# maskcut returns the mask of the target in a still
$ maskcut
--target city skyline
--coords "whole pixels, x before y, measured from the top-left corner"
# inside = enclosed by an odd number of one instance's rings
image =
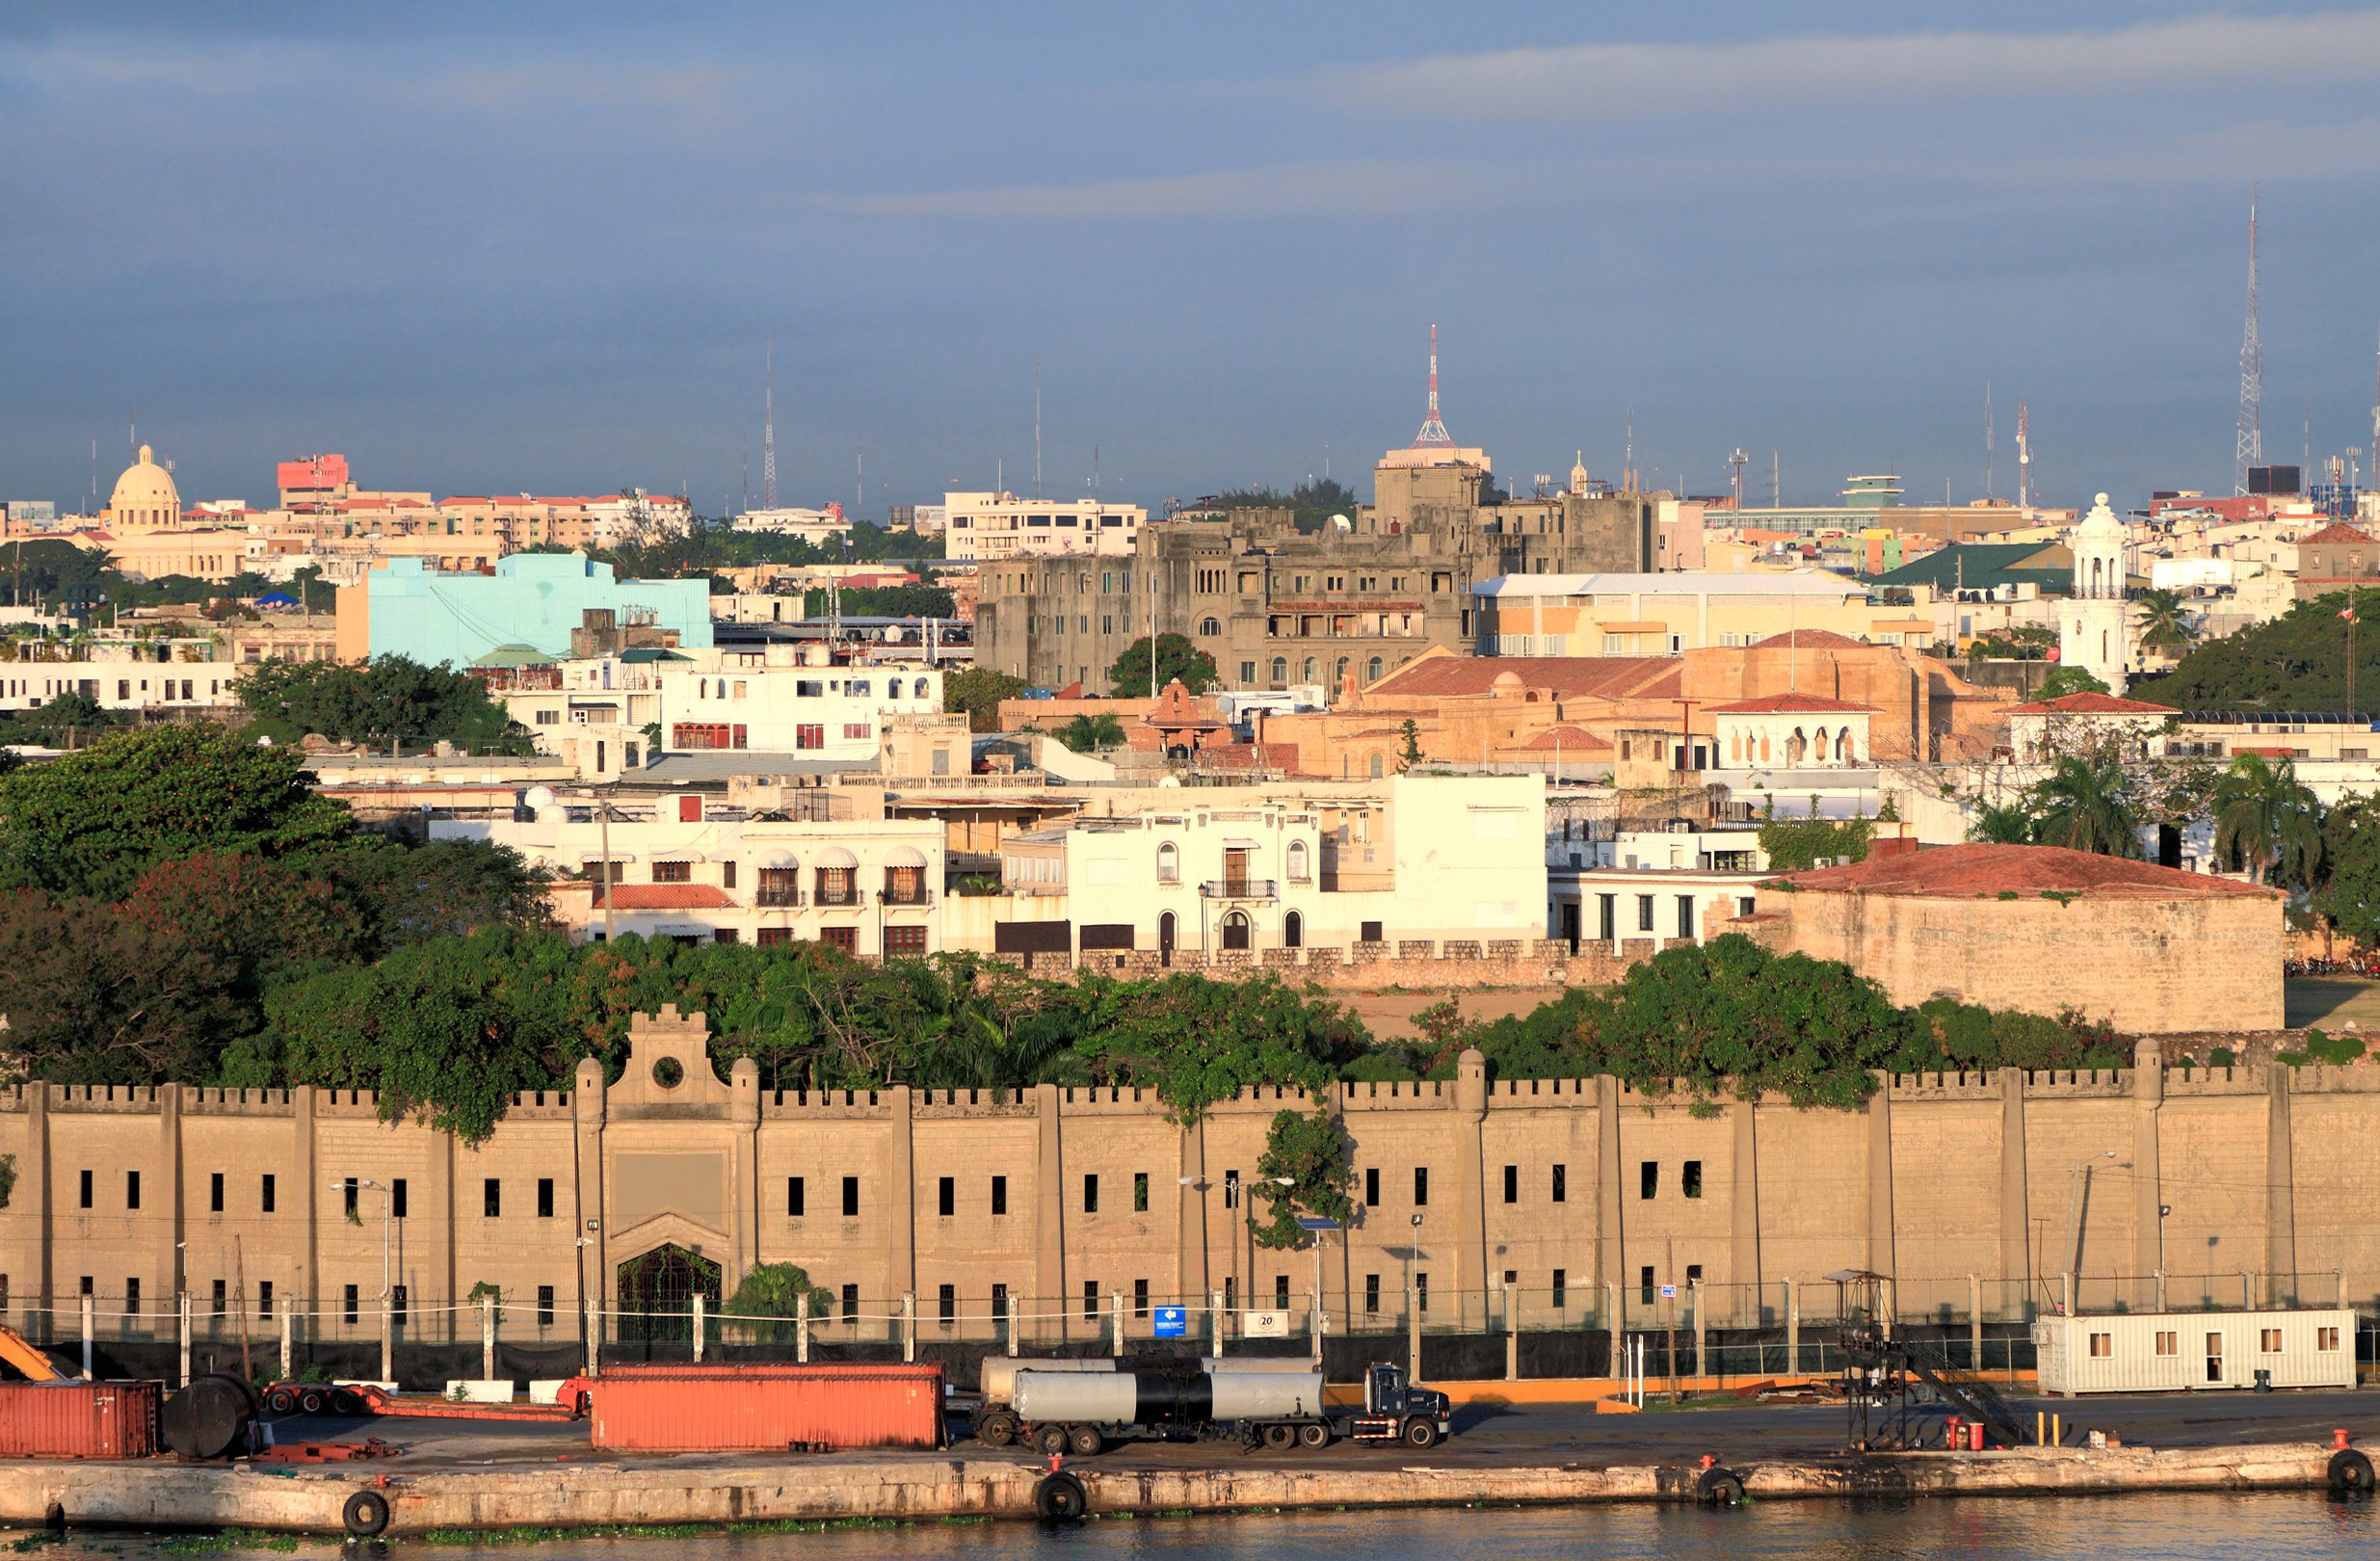
[[[138,6],[0,21],[0,128],[16,221],[0,243],[14,369],[0,395],[0,487],[74,506],[123,464],[133,411],[190,499],[270,497],[271,462],[341,448],[365,485],[463,492],[687,489],[703,513],[759,490],[763,340],[773,336],[783,501],[851,503],[863,451],[869,514],[955,486],[1031,491],[1038,358],[1046,494],[1080,494],[1097,463],[1103,496],[1145,503],[1331,472],[1365,493],[1368,466],[1419,422],[1428,326],[1441,326],[1446,423],[1518,486],[1571,462],[1615,478],[1628,421],[1647,484],[1725,492],[1730,449],[1751,453],[1747,501],[1764,503],[1776,450],[1787,503],[1823,501],[1854,471],[1898,471],[1913,501],[1983,492],[1985,384],[1997,409],[1997,494],[2014,496],[2014,404],[2028,402],[2044,498],[2059,505],[2171,485],[2229,491],[2250,179],[2261,179],[2265,452],[2276,463],[2368,444],[2378,286],[2367,270],[2380,142],[2355,101],[2380,55],[2380,12],[1944,6],[1923,33],[1872,4],[1789,17],[1730,6],[1680,18],[1522,6],[1459,21],[1423,7],[1226,12],[1222,23],[1059,12],[1027,23],[924,6],[835,18],[731,9],[673,28],[602,7],[409,13],[406,25],[268,4],[208,13]]]

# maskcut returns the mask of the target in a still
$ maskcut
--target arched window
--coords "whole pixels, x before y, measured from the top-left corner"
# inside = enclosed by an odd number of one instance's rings
[[[1285,914],[1283,926],[1283,946],[1291,948],[1303,947],[1303,920],[1301,912],[1291,911]]]
[[[1243,951],[1252,948],[1252,925],[1246,913],[1234,911],[1226,915],[1222,924],[1222,946],[1227,951]]]
[[[1838,735],[1837,750],[1837,757],[1845,764],[1856,763],[1856,750],[1851,733],[1846,727]]]
[[[1276,684],[1285,684],[1287,680],[1287,672],[1288,664],[1285,657],[1277,656],[1271,661],[1270,680]]]
[[[1771,756],[1771,750],[1769,737],[1764,731],[1759,738],[1759,754],[1761,762],[1767,762]]]
[[[1307,883],[1309,877],[1309,847],[1304,841],[1293,841],[1288,846],[1286,856],[1288,880],[1293,883]]]
[[[1302,668],[1302,680],[1307,683],[1311,683],[1315,681],[1317,674],[1317,662],[1314,657],[1309,656],[1303,659]]]
[[[1796,728],[1786,742],[1785,749],[1786,763],[1797,765],[1803,762],[1808,754],[1808,740],[1802,728]]]
[[[1179,880],[1178,849],[1172,841],[1160,844],[1157,855],[1157,881],[1162,884],[1177,884]]]
[[[1366,670],[1366,682],[1379,679],[1383,675],[1384,668],[1383,659],[1376,655],[1368,659]]]
[[[1350,658],[1342,656],[1336,661],[1334,673],[1333,683],[1334,688],[1343,685],[1351,665]]]
[[[1732,760],[1740,761],[1743,757],[1743,741],[1741,731],[1731,732],[1730,741],[1730,755]]]
[[[1221,634],[1221,625],[1216,618],[1210,616],[1201,620],[1197,633],[1203,636],[1215,636]]]
[[[924,677],[920,677],[915,680],[913,691],[913,697],[920,699],[926,699],[930,697],[930,680]]]
[[[1376,752],[1369,756],[1368,769],[1369,778],[1382,779],[1385,773],[1385,762],[1384,755]]]

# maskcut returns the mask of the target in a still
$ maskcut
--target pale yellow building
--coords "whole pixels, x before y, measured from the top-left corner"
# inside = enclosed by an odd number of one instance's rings
[[[1477,649],[1484,656],[1662,656],[1707,648],[1756,645],[1778,634],[1824,630],[1864,643],[1923,648],[1932,643],[1932,623],[1902,607],[1871,606],[1865,586],[1855,580],[1819,570],[1772,571],[1676,571],[1652,573],[1513,574],[1480,582],[1472,588]]]

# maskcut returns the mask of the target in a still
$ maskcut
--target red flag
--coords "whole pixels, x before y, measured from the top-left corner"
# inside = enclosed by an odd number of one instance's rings
[[[2357,616],[2352,606],[2341,610],[2336,615],[2340,619],[2351,622],[2357,621]]]

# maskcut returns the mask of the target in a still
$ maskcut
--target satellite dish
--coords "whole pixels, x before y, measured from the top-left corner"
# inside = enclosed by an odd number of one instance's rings
[[[530,788],[523,799],[531,808],[541,810],[554,806],[557,799],[556,794],[551,787],[542,784]]]

